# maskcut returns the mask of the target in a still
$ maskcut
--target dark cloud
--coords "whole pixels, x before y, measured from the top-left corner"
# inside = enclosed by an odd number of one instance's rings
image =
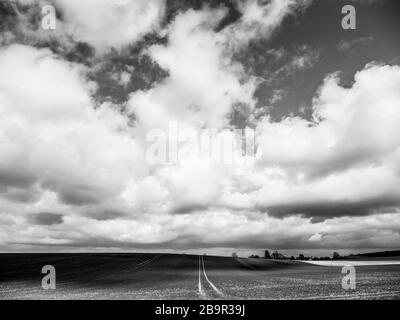
[[[96,204],[100,202],[106,198],[105,192],[100,188],[93,185],[81,183],[69,183],[66,181],[58,181],[52,178],[52,181],[44,181],[46,182],[41,184],[43,188],[55,192],[63,203],[76,206],[81,206],[85,205]]]
[[[84,214],[87,216],[96,220],[103,221],[112,220],[125,217],[127,216],[127,214],[123,212],[116,210],[111,210],[97,209],[99,210],[94,210]]]
[[[169,211],[172,213],[180,214],[184,214],[193,213],[191,212],[206,210],[210,208],[210,204],[206,203],[183,203],[176,205]]]
[[[0,31],[4,32],[9,30],[14,27],[16,20],[16,15],[13,8],[12,7],[11,3],[8,1],[0,1]]]
[[[61,214],[50,213],[44,212],[40,212],[42,213],[31,214],[28,219],[30,223],[38,225],[47,225],[45,226],[57,225],[63,223],[63,215]]]
[[[287,235],[286,239],[279,239],[263,238],[259,236],[249,236],[223,241],[205,241],[203,237],[188,235],[182,235],[168,241],[161,242],[141,243],[129,241],[120,241],[97,237],[93,237],[83,240],[72,240],[68,242],[55,244],[47,244],[39,242],[14,243],[17,244],[37,247],[46,247],[54,250],[54,248],[72,249],[81,248],[96,248],[113,249],[115,248],[134,251],[135,250],[176,250],[180,251],[185,250],[195,250],[219,248],[250,249],[288,250],[293,249],[297,250],[318,249],[346,249],[350,248],[357,249],[389,249],[396,248],[396,244],[393,240],[385,243],[379,242],[375,242],[370,238],[374,236],[375,231],[367,230],[363,232],[346,236],[343,234],[336,236],[324,236],[327,241],[311,242],[308,237]]]
[[[0,169],[0,193],[6,198],[11,200],[11,201],[23,203],[29,202],[33,200],[38,196],[39,192],[38,188],[35,187],[36,178],[35,175],[24,171],[25,170],[12,170],[5,168],[7,169]]]
[[[26,203],[28,203],[32,201],[37,200],[39,195],[40,195],[40,190],[35,188],[27,188],[23,189],[13,188],[8,188],[5,192],[4,190],[4,195],[6,198],[11,200],[15,202]],[[2,193],[2,189],[0,186],[0,193]]]
[[[31,186],[35,181],[36,178],[34,174],[26,172],[23,170],[17,171],[19,170],[11,170],[8,168],[3,168],[5,169],[0,168],[0,186],[9,187],[13,187],[22,188]]]
[[[85,188],[80,188],[74,189],[64,188],[58,192],[59,197],[61,201],[67,204],[78,206],[93,204],[96,204],[102,201],[101,195],[95,190],[89,190]]]
[[[267,207],[262,208],[261,210],[266,212],[270,215],[276,217],[283,217],[293,215],[301,215],[305,217],[311,218],[314,223],[337,217],[342,217],[346,216],[350,217],[357,216],[365,216],[380,213],[397,212],[396,207],[400,206],[400,200],[394,197],[393,198],[387,197],[378,198],[361,201],[350,201],[346,202],[342,201],[332,201],[297,203],[291,203]]]

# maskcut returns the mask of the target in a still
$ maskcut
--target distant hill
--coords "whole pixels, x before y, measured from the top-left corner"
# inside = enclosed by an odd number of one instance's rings
[[[353,255],[353,256],[360,257],[400,257],[400,250],[393,250],[395,251],[390,251],[376,252],[360,254]]]

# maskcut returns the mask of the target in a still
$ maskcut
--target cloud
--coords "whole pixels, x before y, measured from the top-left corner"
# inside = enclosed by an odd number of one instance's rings
[[[317,233],[313,235],[309,238],[309,241],[317,242],[321,241],[323,236],[321,234]]]
[[[91,70],[83,64],[70,62],[50,50],[15,44],[3,46],[0,51],[0,216],[0,245],[21,246],[160,248],[252,247],[300,248],[365,247],[394,246],[399,242],[400,172],[400,109],[400,67],[372,63],[356,73],[352,86],[342,86],[339,73],[326,76],[312,102],[312,119],[290,116],[274,122],[269,116],[255,117],[257,80],[234,57],[233,51],[245,48],[249,41],[271,36],[287,15],[297,12],[306,2],[285,1],[238,3],[242,17],[221,29],[216,28],[227,15],[225,8],[180,11],[165,27],[165,41],[147,45],[144,53],[168,75],[148,87],[130,93],[129,99],[120,105],[95,103],[98,85],[89,75]],[[250,125],[255,129],[257,150],[253,166],[213,165],[203,160],[194,165],[158,165],[146,162],[146,134],[152,129],[167,130],[173,121],[183,130],[215,129],[221,136],[236,127],[231,115],[239,110],[243,117],[242,126]],[[109,2],[97,3],[99,15],[83,21],[95,3],[60,2],[56,5],[63,10],[62,28],[77,41],[86,41],[100,51],[132,44],[157,28],[160,7],[154,3],[132,2],[117,8]],[[310,67],[313,61],[305,48],[292,58],[289,71]],[[135,69],[115,69],[115,80],[125,85],[134,77]],[[138,13],[146,22],[138,29],[127,18]],[[127,31],[119,37],[116,32],[128,26]],[[116,20],[121,24],[110,25],[109,19]],[[275,90],[277,100],[282,92]]]
[[[373,41],[374,41],[374,37],[372,36],[368,36],[366,37],[359,38],[352,40],[350,40],[342,39],[338,45],[337,48],[339,51],[343,51],[348,50],[353,47],[357,45],[364,45]]]
[[[165,14],[165,0],[123,0],[119,1],[107,0],[88,0],[83,2],[76,0],[53,0],[49,2],[44,0],[18,0],[12,6],[17,23],[12,24],[12,35],[25,43],[54,45],[55,42],[66,50],[70,50],[74,43],[86,43],[95,48],[97,53],[104,54],[112,48],[119,50],[127,46],[135,44],[148,34],[158,31]],[[41,8],[50,4],[54,5],[57,13],[56,30],[44,30],[41,26],[42,15]],[[7,37],[11,39],[3,39],[8,43],[15,42],[15,39]]]
[[[400,225],[396,213],[373,215],[367,218],[351,217],[336,218],[318,223],[311,223],[309,219],[305,219],[297,216],[280,219],[267,216],[263,214],[255,214],[250,216],[244,212],[234,214],[225,210],[215,211],[211,210],[207,212],[196,212],[184,215],[159,215],[144,217],[138,220],[131,220],[119,219],[99,221],[81,217],[66,216],[62,224],[54,225],[50,228],[44,225],[32,225],[22,233],[18,231],[25,226],[21,223],[7,226],[3,224],[0,227],[0,240],[6,236],[11,247],[17,247],[22,244],[57,248],[92,248],[97,247],[110,248],[158,250],[174,248],[180,250],[223,247],[238,248],[254,248],[258,249],[271,248],[285,249],[352,248],[395,248],[400,240],[399,235]]]
[[[91,99],[91,93],[94,89],[93,83],[85,79],[85,67],[60,60],[48,51],[20,45],[13,45],[0,51],[0,115],[0,148],[2,156],[0,163],[0,182],[6,191],[11,188],[23,189],[34,186],[43,190],[50,190],[59,196],[60,201],[75,205],[81,205],[102,202],[117,195],[124,187],[128,180],[140,170],[140,166],[135,166],[141,154],[137,143],[128,135],[129,128],[124,117],[115,110],[105,106],[95,109]]]
[[[133,94],[129,102],[133,111],[138,117],[140,124],[149,127],[164,127],[169,121],[178,121],[186,125],[198,127],[205,126],[219,128],[229,123],[229,115],[234,104],[244,103],[251,108],[255,104],[252,97],[255,86],[253,79],[246,79],[240,65],[233,63],[230,58],[225,55],[224,37],[214,31],[214,27],[219,23],[226,13],[223,9],[216,10],[206,9],[201,11],[190,10],[184,13],[179,14],[169,26],[168,35],[168,43],[164,45],[154,45],[149,48],[149,54],[162,68],[167,70],[169,76],[160,84],[148,91],[140,91]]]
[[[313,112],[313,122],[297,117],[288,117],[279,122],[274,123],[267,119],[260,123],[259,128],[261,134],[259,142],[263,150],[264,164],[278,163],[280,166],[301,168],[307,173],[316,175],[337,170],[343,170],[354,165],[365,163],[376,164],[384,157],[394,153],[400,142],[399,128],[396,124],[400,116],[397,106],[397,102],[400,97],[396,89],[399,85],[400,66],[391,66],[369,65],[363,70],[355,74],[355,82],[351,88],[340,87],[339,79],[336,75],[328,76],[314,101]]]
[[[83,2],[76,0],[55,0],[55,5],[60,9],[63,16],[62,24],[65,31],[79,41],[87,42],[98,50],[103,51],[112,47],[119,49],[124,46],[132,44],[140,40],[147,34],[157,30],[165,12],[165,5],[164,1],[154,0],[117,1],[105,0],[88,0]]]
[[[314,101],[313,110],[313,120],[309,121],[298,117],[289,117],[279,122],[272,122],[267,118],[259,124],[258,142],[262,158],[261,163],[267,167],[275,167],[266,177],[267,181],[259,191],[259,205],[272,214],[302,213],[308,216],[331,216],[368,214],[377,210],[399,205],[399,169],[398,162],[400,142],[400,131],[397,124],[400,119],[400,113],[398,108],[400,80],[400,66],[384,66],[371,64],[356,74],[354,84],[349,88],[340,87],[338,76],[328,76]]]
[[[32,224],[43,225],[48,226],[61,224],[63,221],[63,215],[59,214],[50,213],[46,213],[42,212],[43,213],[38,213],[30,215],[30,221]]]
[[[240,20],[226,28],[226,33],[230,39],[231,49],[239,49],[248,44],[250,41],[263,38],[264,39],[268,39],[280,26],[282,22],[287,16],[307,7],[312,2],[309,0],[301,0],[297,1],[293,0],[278,0],[264,1],[251,0],[247,1],[237,1],[238,5],[238,8],[242,15]]]
[[[243,17],[217,32],[216,28],[228,13],[225,8],[211,9],[206,7],[201,10],[189,10],[179,13],[167,27],[168,43],[164,45],[153,45],[147,51],[155,62],[168,72],[169,76],[163,83],[146,92],[141,91],[134,93],[131,97],[130,103],[132,110],[137,116],[141,124],[150,127],[163,127],[162,123],[170,121],[177,121],[198,127],[205,126],[216,128],[220,128],[228,124],[235,110],[241,114],[245,114],[245,118],[251,114],[256,102],[254,94],[260,80],[248,75],[241,64],[235,61],[233,55],[235,51],[245,47],[253,39],[263,38],[267,40],[280,25],[286,16],[307,5],[311,1],[273,1],[262,4],[257,1],[238,2],[238,7]],[[310,62],[305,57],[303,61],[296,61],[300,69]]]

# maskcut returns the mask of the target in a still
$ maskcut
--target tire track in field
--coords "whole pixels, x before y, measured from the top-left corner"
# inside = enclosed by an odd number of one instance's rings
[[[150,264],[155,260],[159,258],[160,256],[161,258],[161,254],[157,255],[156,255],[144,261],[143,261],[136,265],[134,269],[132,270],[137,270],[141,269]]]
[[[204,299],[207,299],[207,296],[204,291],[202,286],[201,279],[201,258],[199,254],[198,267],[199,267],[198,271],[198,289],[200,297]]]
[[[140,271],[146,266],[150,264],[163,255],[159,254],[144,260],[135,265],[132,270],[136,271]],[[103,280],[108,278],[110,274],[106,274],[106,275],[99,277],[98,277],[94,280]],[[126,266],[123,270],[125,271],[130,270],[130,266]]]
[[[210,299],[214,296],[216,295],[217,297],[221,298],[225,297],[224,293],[220,290],[217,287],[208,277],[206,273],[204,261],[204,256],[199,255],[199,264],[198,285],[198,289],[200,297],[204,299]],[[202,285],[202,284],[201,278],[203,273],[203,277],[207,282],[210,289],[211,287],[211,294],[207,294],[206,290],[205,289],[206,287]]]
[[[244,261],[240,258],[238,257],[233,258],[247,269],[250,270],[254,270],[255,268],[246,262]]]

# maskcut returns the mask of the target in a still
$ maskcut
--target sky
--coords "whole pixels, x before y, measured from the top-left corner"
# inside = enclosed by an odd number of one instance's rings
[[[0,252],[129,251],[200,252],[228,254],[234,251],[245,254],[277,249],[289,254],[306,253],[328,256],[335,249],[345,253],[396,249],[400,242],[400,44],[398,40],[400,2],[393,0],[271,0],[267,1],[99,0],[0,0]],[[208,149],[197,154],[201,135],[212,132],[208,145],[230,136],[232,132],[250,133],[249,139],[235,143],[230,155],[223,153],[230,140],[222,145],[215,143],[218,153],[217,162]],[[341,7],[349,4],[356,8],[356,30],[343,30]],[[43,20],[49,16],[41,8],[50,4],[55,10],[55,28],[43,28]],[[227,161],[233,155],[244,161]]]

